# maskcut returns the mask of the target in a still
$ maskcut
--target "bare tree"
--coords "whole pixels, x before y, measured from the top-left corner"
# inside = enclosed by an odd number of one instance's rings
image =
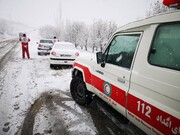
[[[54,27],[50,25],[46,25],[48,26],[44,26],[39,29],[39,33],[42,37],[47,38],[53,38],[54,36],[55,34],[56,36],[56,31],[55,27]]]
[[[64,37],[65,41],[68,41],[74,43],[76,47],[79,46],[81,46],[83,49],[83,45],[84,47],[88,39],[88,29],[84,23],[82,22],[74,22],[72,23],[68,21],[66,24],[65,30],[65,34]]]
[[[107,36],[107,40],[109,40],[109,39],[117,29],[117,24],[114,22],[108,22],[108,29]]]
[[[104,21],[100,19],[96,21],[94,21],[94,22],[90,28],[90,43],[92,47],[92,52],[96,51],[95,50],[95,48],[97,52],[97,48],[100,48],[100,51],[102,51],[104,47],[104,46],[107,42],[109,38],[110,38],[117,28],[117,26],[114,22],[110,22]]]
[[[85,23],[80,23],[80,27],[77,37],[77,43],[81,48],[82,50],[84,46],[86,51],[87,49],[87,45],[89,34],[87,26],[86,27]]]
[[[166,12],[172,10],[174,10],[174,8],[168,8],[168,7],[163,5],[161,1],[158,0],[150,4],[150,8],[146,11],[146,16],[153,16],[160,13]]]
[[[81,27],[80,29],[81,26],[79,22],[74,22],[73,24],[72,22],[72,27],[70,28],[72,28],[70,32],[72,32],[68,35],[71,35],[71,43],[72,41],[75,45],[76,48],[78,46],[78,42],[77,41],[80,31]]]
[[[84,33],[83,31],[84,35],[83,33],[84,37],[83,35],[84,39],[85,43],[84,41],[85,45],[84,44],[86,52],[87,50],[88,43],[89,35],[89,30],[86,26],[84,29]]]

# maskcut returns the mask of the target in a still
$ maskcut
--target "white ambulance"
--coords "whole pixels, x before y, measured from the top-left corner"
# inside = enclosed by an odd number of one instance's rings
[[[96,61],[92,58],[88,60],[80,57],[76,60],[73,67],[71,84],[70,85],[71,95],[76,102],[81,105],[88,105],[93,99],[93,95],[95,94],[106,102],[125,117],[141,129],[148,134],[157,134],[180,135],[180,10],[177,11],[166,13],[128,24],[118,29],[109,41],[104,51],[96,53]]]

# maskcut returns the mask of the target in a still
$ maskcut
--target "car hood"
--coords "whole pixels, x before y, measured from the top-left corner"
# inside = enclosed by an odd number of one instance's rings
[[[96,61],[96,54],[92,53],[82,52],[78,58],[77,56],[77,60],[85,60]]]

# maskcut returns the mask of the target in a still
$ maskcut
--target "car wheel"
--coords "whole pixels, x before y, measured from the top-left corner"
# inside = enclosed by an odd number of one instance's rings
[[[52,64],[50,64],[50,68],[53,69],[54,69],[54,65]]]
[[[38,55],[41,55],[40,51],[39,53],[38,51]]]
[[[87,90],[86,86],[82,79],[77,77],[76,77],[71,80],[70,89],[71,94],[73,99],[79,104],[85,106],[91,103],[93,99],[93,94]]]

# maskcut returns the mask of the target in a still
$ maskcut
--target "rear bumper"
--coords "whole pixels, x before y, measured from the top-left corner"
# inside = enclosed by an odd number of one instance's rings
[[[59,65],[73,65],[75,59],[64,59],[54,58],[50,58],[50,64]]]
[[[43,53],[50,54],[51,49],[42,49],[38,48],[38,53]]]

